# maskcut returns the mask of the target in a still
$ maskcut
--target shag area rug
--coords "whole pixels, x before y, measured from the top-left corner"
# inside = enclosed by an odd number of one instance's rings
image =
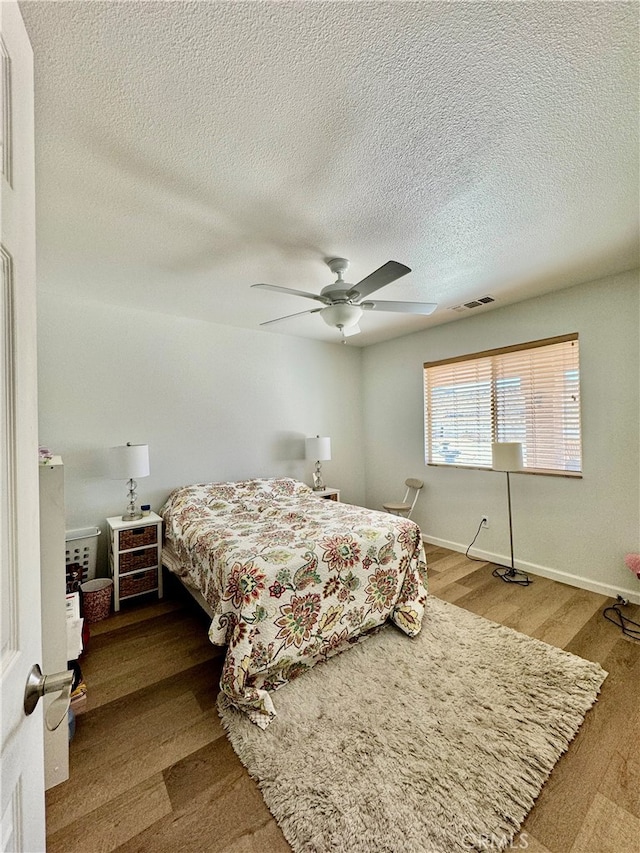
[[[278,716],[264,732],[242,714],[219,703],[221,717],[235,751],[257,782],[265,801],[295,852],[396,853],[451,853],[508,847],[559,757],[567,749],[608,674],[599,666],[430,596],[421,634],[412,640],[390,625],[364,642],[308,672],[273,695]]]

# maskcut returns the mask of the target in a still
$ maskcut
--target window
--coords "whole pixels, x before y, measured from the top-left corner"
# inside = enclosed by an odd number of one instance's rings
[[[425,395],[425,447],[427,464],[491,468],[491,444],[495,441],[517,441],[523,444],[524,470],[548,473],[580,474],[581,469],[580,390],[578,334],[573,334],[424,364]]]

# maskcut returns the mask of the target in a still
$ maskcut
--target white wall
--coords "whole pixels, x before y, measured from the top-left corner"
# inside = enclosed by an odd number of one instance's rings
[[[534,572],[609,594],[620,593],[640,603],[640,585],[624,565],[625,553],[640,551],[640,397],[640,288],[637,270],[463,319],[364,349],[363,366],[366,447],[367,505],[379,508],[383,500],[402,497],[401,484],[408,476],[424,479],[426,486],[416,508],[415,520],[420,524],[426,539],[463,552],[475,536],[482,514],[490,517],[490,529],[481,532],[471,553],[507,562],[509,553],[505,474],[456,468],[424,467],[423,386],[423,362],[574,332],[580,335],[583,455],[583,479],[511,474],[515,564]]]
[[[129,441],[149,443],[151,474],[138,482],[138,496],[157,510],[172,489],[183,484],[259,476],[292,476],[310,483],[313,464],[304,460],[304,437],[318,433],[332,437],[332,460],[322,464],[326,484],[341,488],[345,500],[362,504],[365,489],[362,446],[361,349],[242,329],[69,298],[60,301],[43,292],[38,299],[39,388],[39,439],[65,460],[66,529],[96,525],[104,528],[104,518],[122,513],[126,505],[126,483],[110,480],[106,472],[106,448]],[[99,571],[105,571],[105,539],[102,535]]]

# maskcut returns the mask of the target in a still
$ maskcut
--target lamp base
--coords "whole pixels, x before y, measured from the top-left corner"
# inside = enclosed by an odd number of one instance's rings
[[[136,511],[134,512],[130,512],[126,513],[121,517],[123,521],[137,520],[142,518],[143,516],[141,512]]]
[[[128,494],[129,500],[127,510],[122,517],[122,521],[128,521],[137,520],[142,518],[142,512],[136,508],[136,491],[137,485],[136,481],[131,478],[128,482]]]
[[[315,469],[313,473],[313,487],[312,487],[314,491],[324,491],[326,487],[323,481],[321,470],[321,462],[317,460]]]
[[[513,583],[523,586],[527,586],[532,583],[532,579],[525,573],[512,567],[499,566],[491,573],[495,577],[500,577],[504,582]]]

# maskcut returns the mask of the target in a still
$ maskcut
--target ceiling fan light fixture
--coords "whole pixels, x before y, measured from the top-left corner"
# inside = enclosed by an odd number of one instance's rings
[[[339,328],[346,328],[356,325],[363,315],[363,309],[356,305],[341,303],[337,303],[321,309],[319,313],[327,325]]]
[[[333,273],[337,275],[337,280],[326,286],[318,294],[282,286],[260,283],[251,286],[302,297],[322,303],[323,307],[319,307],[263,322],[261,326],[269,325],[294,317],[310,314],[320,314],[325,323],[341,332],[343,344],[346,337],[360,333],[359,322],[365,311],[381,311],[428,316],[438,307],[436,303],[378,300],[368,300],[367,297],[394,281],[411,272],[410,268],[396,261],[388,261],[356,284],[350,284],[344,280],[343,275],[349,265],[348,259],[340,258],[329,258],[326,262]]]

